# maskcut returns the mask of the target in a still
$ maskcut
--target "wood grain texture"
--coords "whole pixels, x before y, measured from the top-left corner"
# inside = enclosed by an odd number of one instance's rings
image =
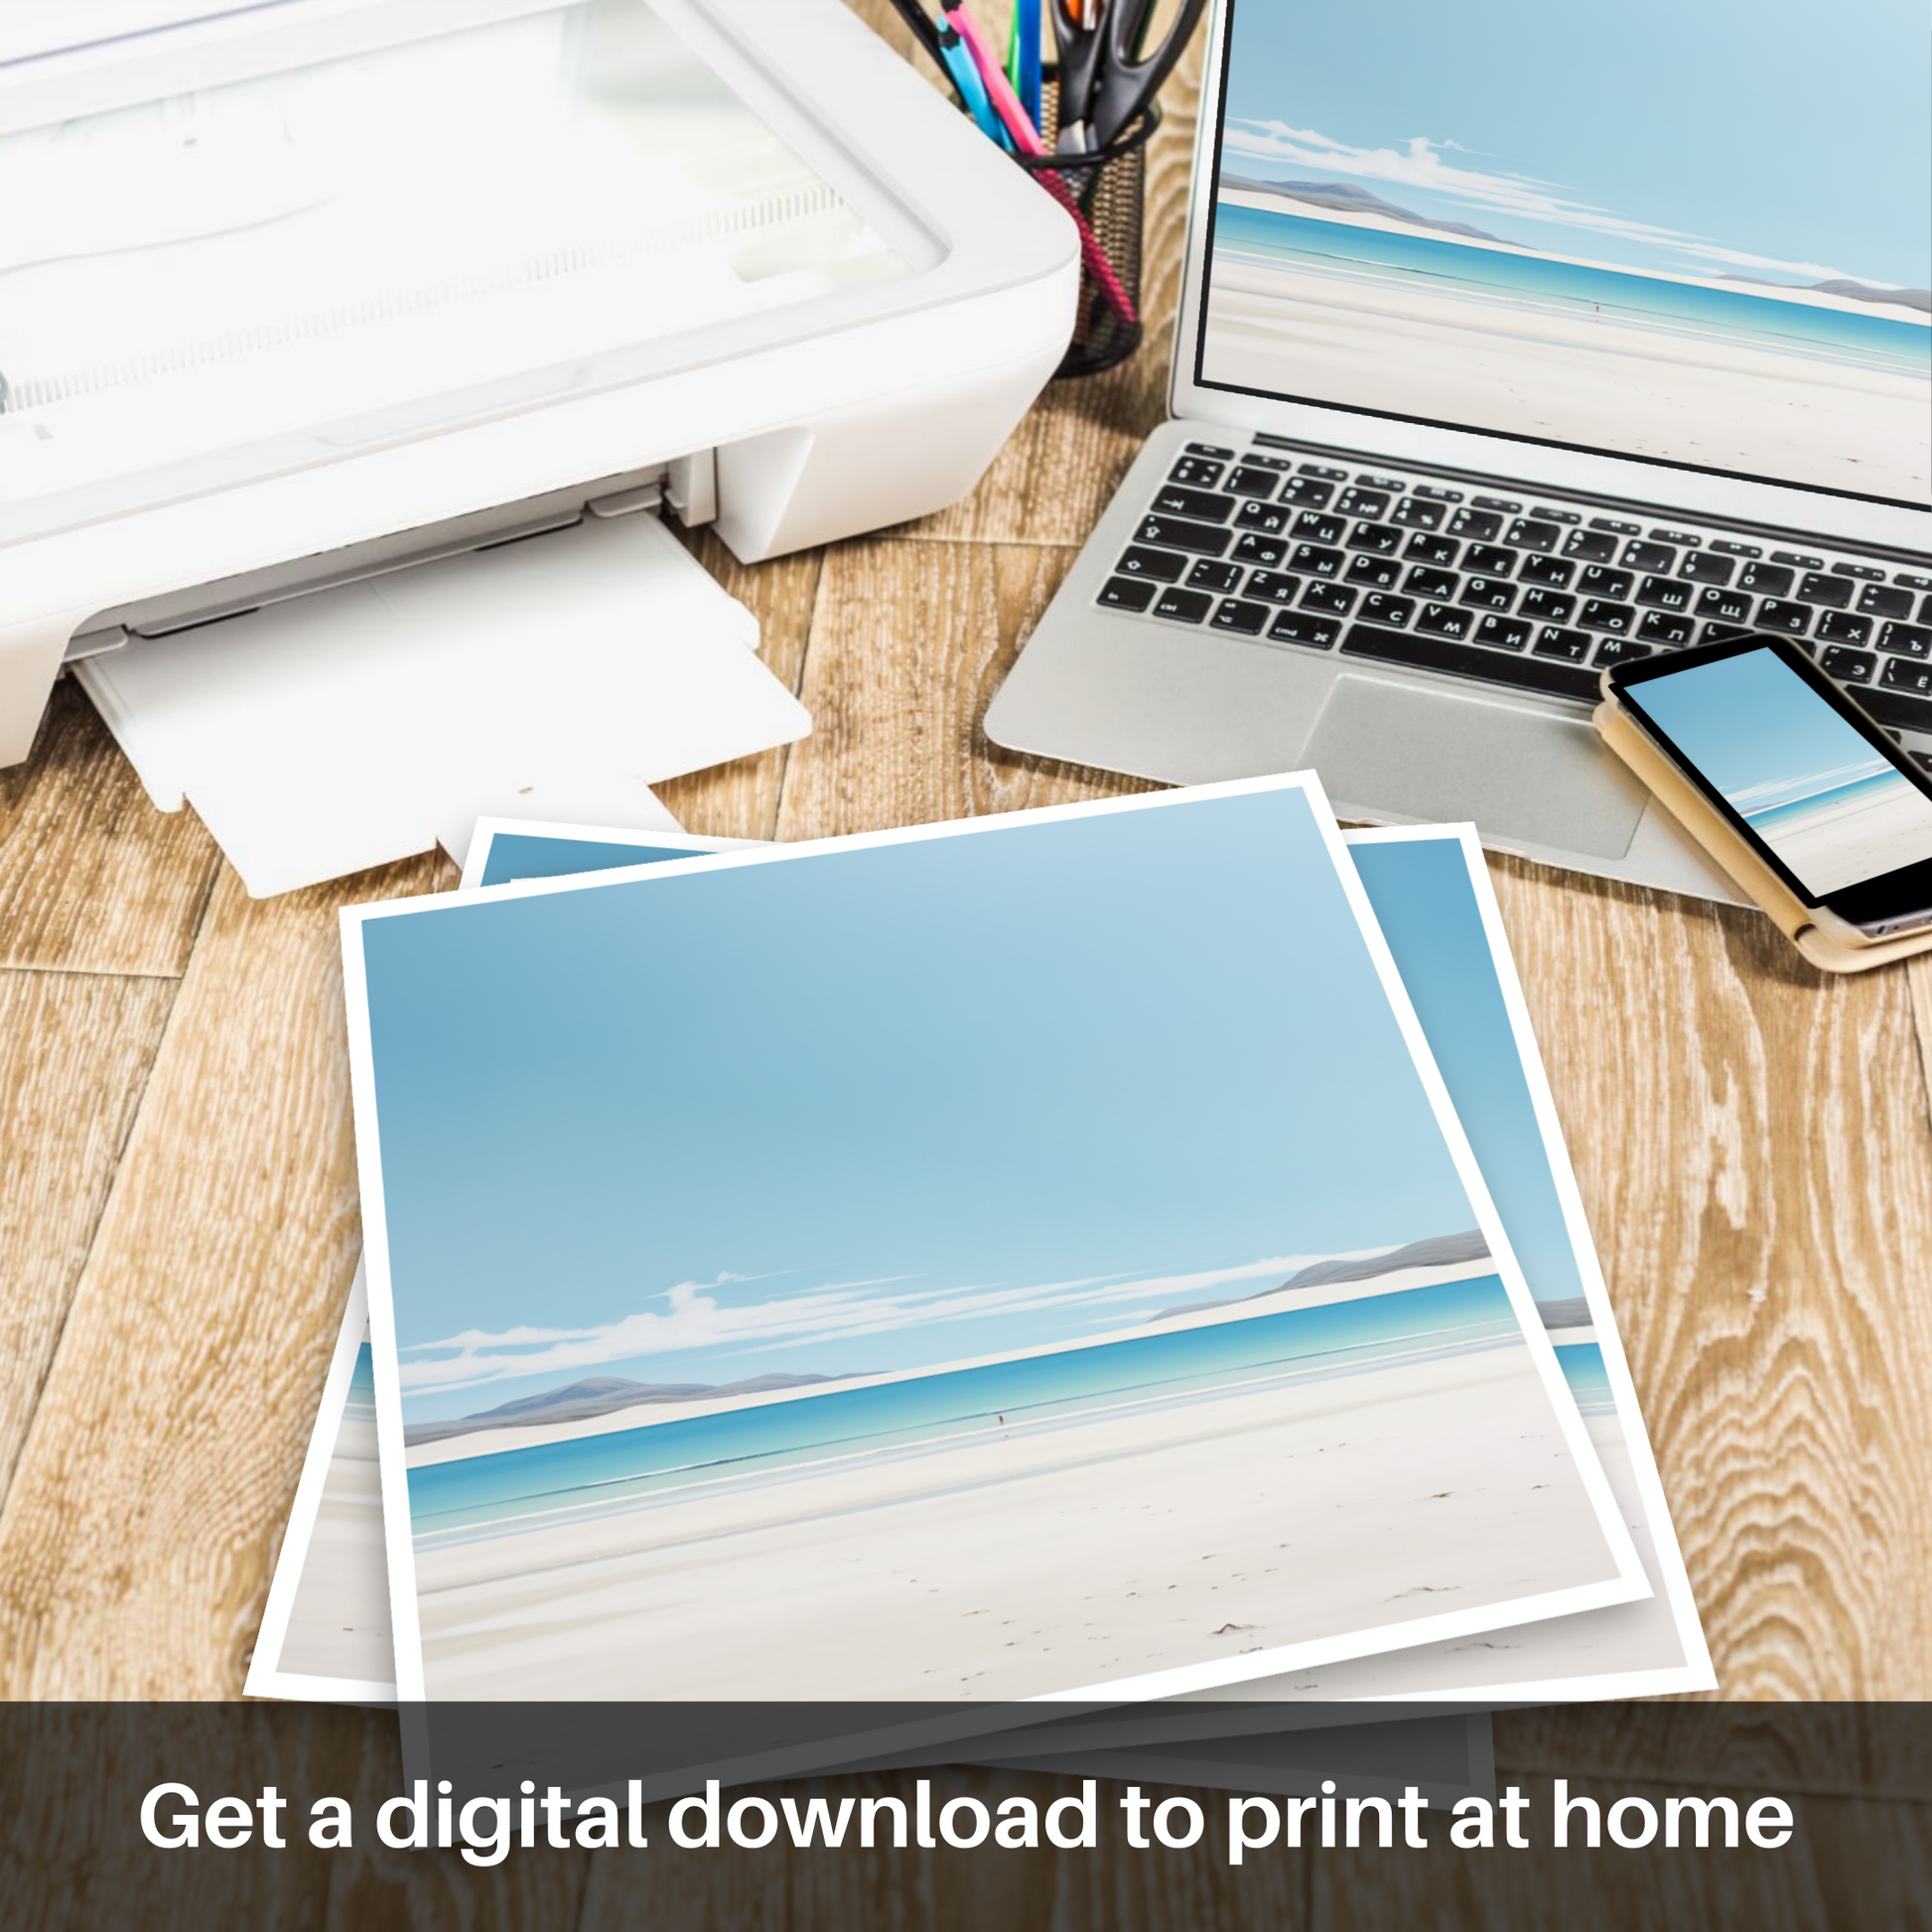
[[[1932,1222],[1932,1146],[1908,977],[1894,970],[1853,977],[1818,975],[1757,915],[1494,861],[1491,869],[1722,1684],[1726,1697],[1926,1698],[1932,1690],[1932,1448],[1924,1423],[1924,1391],[1932,1374],[1932,1301],[1923,1293]]]
[[[815,719],[814,736],[793,749],[785,778],[777,835],[790,841],[1115,795],[1151,787],[1115,774],[1013,758],[989,747],[978,729],[986,707],[1070,561],[1070,553],[1034,546],[971,545],[887,538],[844,544],[827,552],[802,694]]]
[[[87,700],[70,679],[58,682],[30,760],[0,771],[0,967],[31,967],[128,975],[180,976],[218,862],[212,842],[192,812],[158,813]]]
[[[0,1515],[0,1696],[213,1697],[237,1695],[359,1243],[336,909],[341,903],[421,891],[450,877],[447,865],[425,860],[270,901],[250,901],[225,867],[174,1009]]]
[[[4,1497],[39,1398],[175,994],[174,981],[12,971],[0,974],[0,1496]]]

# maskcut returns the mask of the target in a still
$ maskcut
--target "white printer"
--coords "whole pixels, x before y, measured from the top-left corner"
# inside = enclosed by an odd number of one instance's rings
[[[296,610],[363,586],[368,620],[396,607],[399,569],[448,584],[445,621],[413,593],[413,623],[456,627],[501,601],[482,572],[511,538],[577,530],[586,580],[622,578],[628,553],[582,532],[660,514],[708,524],[747,562],[923,514],[967,492],[1056,365],[1073,323],[1079,243],[1066,214],[836,0],[94,0],[86,7],[13,0],[0,24],[0,766],[23,759],[63,663],[76,663],[162,805],[197,795],[204,774],[141,754],[137,662],[181,673],[159,710],[208,704],[227,680],[306,655],[313,699],[318,631]],[[458,714],[519,795],[519,760],[596,761],[571,750],[560,670],[592,684],[699,616],[679,590],[661,623],[612,624],[567,610],[527,644],[528,678],[502,639]],[[440,641],[437,678],[464,679],[463,637]],[[292,743],[309,708],[299,676],[288,689]],[[642,579],[666,568],[657,549],[636,549]],[[387,704],[379,678],[356,704]],[[552,563],[545,597],[573,576]]]

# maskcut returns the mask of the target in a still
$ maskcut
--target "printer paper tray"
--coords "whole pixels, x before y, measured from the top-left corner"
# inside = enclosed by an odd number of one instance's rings
[[[647,787],[655,781],[789,742],[809,731],[808,714],[756,656],[757,621],[705,573],[651,514],[605,519],[360,581],[85,659],[72,667],[162,810],[193,803],[254,896],[272,896],[443,845],[461,860],[477,816],[486,813],[645,828],[665,822]]]

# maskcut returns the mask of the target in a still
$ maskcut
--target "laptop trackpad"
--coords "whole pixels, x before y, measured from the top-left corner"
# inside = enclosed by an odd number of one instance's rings
[[[1419,690],[1392,680],[1344,675],[1325,704],[1305,754],[1343,818],[1351,807],[1426,821],[1473,820],[1483,834],[1614,860],[1627,853],[1649,796],[1583,722],[1533,714],[1479,697]]]

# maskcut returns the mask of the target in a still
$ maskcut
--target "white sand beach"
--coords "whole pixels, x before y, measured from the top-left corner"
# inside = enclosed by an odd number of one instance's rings
[[[1822,804],[1817,810],[1759,831],[1779,858],[1812,892],[1823,895],[1932,858],[1932,804],[1902,777],[1896,784],[1835,804]]]
[[[350,1413],[344,1418],[328,1468],[322,1497],[284,1638],[279,1667],[284,1672],[374,1683],[394,1682],[395,1662],[390,1620],[375,1425],[372,1415]]]
[[[1330,1382],[1177,1404],[1161,1412],[880,1459],[785,1481],[493,1536],[416,1554],[426,1686],[434,1698],[1021,1698],[1263,1652],[1613,1579],[1615,1570],[1525,1345],[1509,1342],[1477,1354],[1382,1368]]]
[[[1529,304],[1488,303],[1306,270],[1266,266],[1223,253],[1216,257],[1204,330],[1203,374],[1207,381],[1431,419],[1469,422],[1503,433],[1615,448],[1686,464],[1756,473],[1769,468],[1824,485],[1917,499],[1928,487],[1923,426],[1927,385],[1908,376],[1624,325],[1558,315]],[[1239,198],[1248,205],[1284,210],[1263,198]]]

